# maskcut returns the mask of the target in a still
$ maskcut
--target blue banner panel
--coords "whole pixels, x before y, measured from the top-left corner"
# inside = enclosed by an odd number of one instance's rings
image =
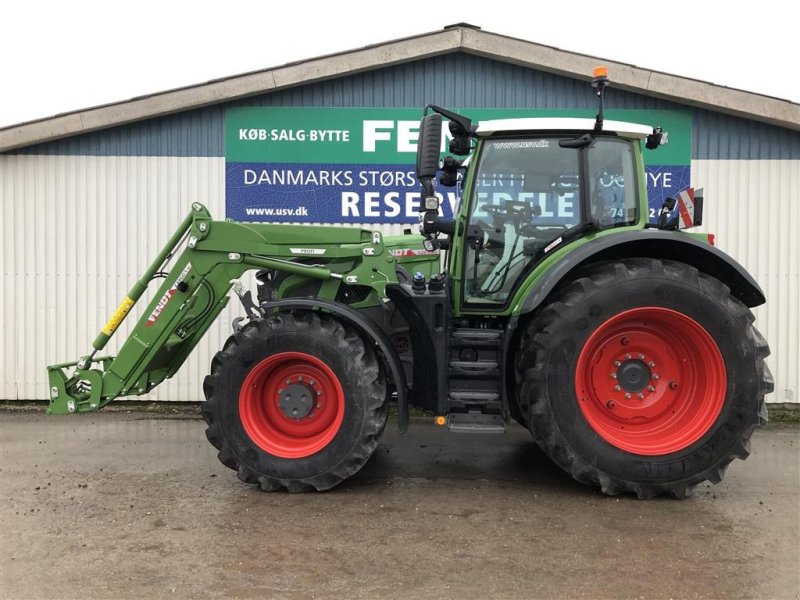
[[[408,224],[417,222],[420,205],[420,187],[411,165],[242,163],[229,161],[226,166],[227,217],[239,221],[331,223],[389,223]],[[663,201],[689,187],[690,171],[689,166],[648,166],[646,170],[651,220],[655,219]],[[577,201],[543,200],[543,219],[553,224],[574,222],[574,211],[578,209]],[[440,187],[435,190],[442,200],[442,215],[450,219],[460,200],[460,188],[456,186],[451,188]],[[515,191],[506,189],[503,196]],[[486,201],[492,203],[493,199],[487,196]]]
[[[226,163],[227,217],[235,220],[248,221],[349,223],[417,223],[420,207],[420,187],[411,165]],[[457,201],[456,187],[442,192],[443,215],[450,218]]]

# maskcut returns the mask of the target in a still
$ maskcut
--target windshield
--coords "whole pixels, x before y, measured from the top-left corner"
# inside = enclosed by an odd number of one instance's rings
[[[611,137],[595,139],[587,149],[563,148],[558,144],[564,137],[545,136],[523,139],[487,140],[483,143],[471,195],[469,229],[470,236],[465,267],[465,301],[469,303],[505,303],[518,280],[527,267],[543,258],[545,254],[559,245],[565,233],[587,221],[593,221],[600,229],[634,223],[637,216],[637,205],[632,146],[629,141]],[[589,182],[587,191],[590,216],[582,213],[583,184],[581,162],[586,164]]]

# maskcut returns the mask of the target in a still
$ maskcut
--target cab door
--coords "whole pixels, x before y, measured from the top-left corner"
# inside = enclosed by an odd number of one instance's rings
[[[630,141],[608,136],[600,136],[584,147],[573,147],[574,136],[542,134],[511,138],[490,138],[482,141],[464,203],[469,202],[461,256],[451,267],[459,270],[461,285],[457,310],[461,312],[501,311],[506,308],[521,282],[553,249],[590,232],[637,223],[638,213],[633,149]]]

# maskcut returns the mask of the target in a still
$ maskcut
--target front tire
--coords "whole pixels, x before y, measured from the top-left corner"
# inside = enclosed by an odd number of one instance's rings
[[[552,459],[579,481],[600,486],[605,494],[635,492],[641,499],[665,493],[685,498],[696,484],[706,480],[718,483],[733,458],[747,458],[752,430],[766,422],[764,395],[772,391],[772,378],[763,359],[770,353],[765,341],[753,326],[754,316],[721,282],[685,264],[666,260],[631,259],[594,266],[562,288],[525,328],[516,360],[517,395],[520,409],[537,443]]]
[[[204,381],[205,402],[202,412],[209,426],[206,432],[208,439],[219,451],[220,462],[237,471],[240,480],[258,485],[264,492],[286,488],[290,492],[329,489],[354,474],[365,464],[376,448],[387,419],[385,381],[376,355],[353,330],[328,315],[305,311],[274,315],[253,321],[229,338],[224,347],[212,360],[211,372]]]

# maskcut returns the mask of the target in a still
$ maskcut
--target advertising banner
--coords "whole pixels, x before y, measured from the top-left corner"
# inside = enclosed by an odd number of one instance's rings
[[[238,221],[334,223],[417,223],[420,204],[420,187],[414,172],[419,122],[422,112],[418,109],[375,108],[241,107],[227,109],[225,122],[226,200],[226,217]],[[690,186],[691,135],[691,114],[685,111],[639,110],[607,110],[606,119],[660,126],[669,133],[669,144],[654,151],[644,151],[651,220],[666,197],[674,196]],[[592,111],[504,109],[468,109],[454,109],[476,121],[499,118],[575,116],[594,118]],[[459,202],[458,186],[448,188],[438,187],[444,215],[449,217]]]

